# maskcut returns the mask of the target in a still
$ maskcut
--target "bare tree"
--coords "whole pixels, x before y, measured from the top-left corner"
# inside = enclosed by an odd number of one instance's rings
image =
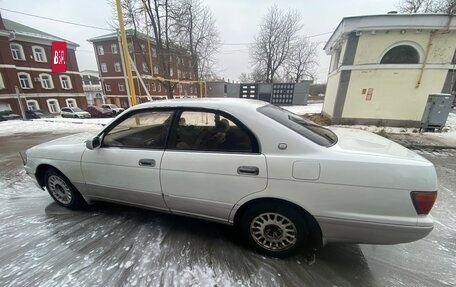
[[[264,75],[264,81],[271,83],[289,55],[290,49],[291,47],[297,39],[297,35],[302,26],[300,23],[300,14],[295,10],[290,10],[286,12],[280,10],[278,6],[274,5],[269,9],[260,26],[260,30],[251,47],[251,57],[256,70],[261,74]]]
[[[405,13],[435,13],[452,14],[456,14],[456,0],[401,0],[398,5],[399,11]]]
[[[290,50],[290,55],[286,60],[284,64],[285,78],[288,81],[297,83],[305,79],[315,79],[315,69],[318,65],[317,58],[317,43],[312,43],[308,41],[308,38],[304,37],[300,37],[298,41],[296,41]]]
[[[144,0],[144,8],[147,14],[149,22],[151,26],[152,33],[156,43],[156,47],[158,63],[159,74],[164,76],[166,78],[170,78],[171,64],[170,56],[172,55],[172,43],[170,37],[170,31],[172,24],[172,20],[170,16],[170,4],[171,0]],[[169,80],[164,80],[163,83],[167,91],[168,98],[172,98],[175,84]]]
[[[439,0],[441,1],[436,1],[436,3],[434,7],[434,12],[437,13],[441,13],[455,15],[456,13],[456,0]]]
[[[398,7],[400,12],[405,13],[428,13],[432,12],[431,9],[431,4],[432,0],[402,0],[401,2],[400,0]]]
[[[172,27],[173,35],[179,45],[185,48],[190,53],[192,73],[199,79],[210,78],[214,76],[213,70],[215,63],[214,55],[218,50],[220,44],[218,31],[215,24],[215,20],[210,9],[206,6],[202,4],[201,0],[179,0],[174,2],[174,9],[171,10],[171,16],[174,21],[174,26]]]
[[[239,82],[244,83],[248,83],[252,82],[250,74],[244,72],[240,74],[238,78]]]

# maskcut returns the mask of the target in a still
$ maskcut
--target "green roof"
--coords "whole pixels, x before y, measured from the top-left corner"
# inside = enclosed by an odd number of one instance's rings
[[[111,33],[88,39],[89,42],[97,42],[105,40],[116,39],[117,39],[118,35],[117,32],[112,32],[114,33]],[[130,37],[134,36],[134,29],[126,29],[125,32],[127,37]],[[138,31],[137,32],[136,31],[137,37],[142,39],[147,40],[147,35]],[[149,38],[152,42],[156,42],[155,41],[153,37],[149,37]]]
[[[19,23],[8,19],[3,18],[3,22],[5,27],[5,30],[12,31],[19,35],[37,38],[53,41],[64,41],[72,45],[79,46],[78,44],[53,35],[33,28]]]

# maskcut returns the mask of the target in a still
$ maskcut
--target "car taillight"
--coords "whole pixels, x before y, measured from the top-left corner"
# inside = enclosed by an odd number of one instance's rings
[[[434,203],[435,203],[437,196],[437,191],[430,192],[412,191],[411,194],[411,198],[415,208],[418,214],[428,214],[432,208]]]

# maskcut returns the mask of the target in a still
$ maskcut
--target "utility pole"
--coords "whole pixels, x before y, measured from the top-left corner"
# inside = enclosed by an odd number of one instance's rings
[[[133,106],[137,104],[137,99],[136,97],[134,84],[132,74],[130,61],[129,56],[127,41],[122,13],[121,0],[116,0],[117,13],[118,17],[119,27],[121,37],[122,45],[123,58],[125,62],[125,68],[127,76],[128,82],[128,87],[131,97],[131,103]]]
[[[19,90],[17,86],[15,86],[15,90],[18,102],[21,112],[21,114],[24,121],[26,118],[24,108],[22,104],[22,100],[21,99]]]

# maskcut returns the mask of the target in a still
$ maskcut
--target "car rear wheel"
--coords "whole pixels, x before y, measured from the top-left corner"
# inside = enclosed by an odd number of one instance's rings
[[[63,174],[54,169],[48,169],[45,174],[45,180],[46,188],[51,196],[59,205],[72,209],[79,209],[85,207],[87,204],[81,195],[76,189]]]
[[[251,207],[246,211],[241,220],[241,230],[243,235],[250,244],[258,251],[267,255],[275,257],[286,257],[295,253],[305,245],[309,234],[306,224],[305,215],[294,208],[289,206],[265,203]]]

